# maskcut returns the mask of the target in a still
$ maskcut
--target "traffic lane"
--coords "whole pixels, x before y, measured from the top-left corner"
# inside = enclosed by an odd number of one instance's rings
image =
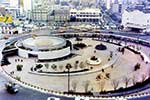
[[[127,99],[130,100],[150,100],[150,96],[144,96],[146,97],[135,98]]]
[[[31,89],[23,88],[25,87],[20,87],[19,90],[20,91],[16,94],[11,94],[7,93],[6,89],[3,89],[3,91],[0,91],[0,100],[47,100],[48,97],[57,97],[62,99],[60,100],[74,100],[74,98],[70,98],[58,96],[53,95],[39,92]]]
[[[9,82],[9,79],[6,77],[5,76],[3,73],[4,73],[1,69],[0,71],[0,100],[47,100],[48,97],[56,97],[60,98],[61,97],[61,100],[75,100],[72,98],[68,98],[59,96],[52,95],[50,94],[42,93],[38,91],[26,88],[25,88],[21,86],[18,87],[19,91],[17,94],[10,94],[6,91],[5,84]]]

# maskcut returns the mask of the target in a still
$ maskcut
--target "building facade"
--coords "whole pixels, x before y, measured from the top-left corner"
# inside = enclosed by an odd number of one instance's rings
[[[125,28],[138,29],[143,31],[147,31],[150,30],[150,13],[143,11],[145,12],[137,10],[129,11],[125,10],[122,15],[122,24],[124,27]]]
[[[32,12],[32,20],[38,22],[48,22],[48,18],[49,10],[48,9],[36,8],[37,9],[33,9]]]
[[[83,9],[78,9],[80,10],[76,9],[71,9],[70,12],[70,19],[71,21],[82,22],[92,22],[96,23],[100,21],[102,17],[101,11],[99,9],[95,8],[87,8]]]
[[[68,6],[56,6],[54,10],[54,21],[57,22],[68,22],[69,20],[69,12],[70,10]]]

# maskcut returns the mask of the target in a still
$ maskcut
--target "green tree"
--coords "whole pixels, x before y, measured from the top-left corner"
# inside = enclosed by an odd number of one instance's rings
[[[48,69],[49,68],[49,64],[47,63],[45,64],[44,64],[46,69]]]
[[[17,71],[22,71],[23,65],[18,64],[16,67],[17,69]]]

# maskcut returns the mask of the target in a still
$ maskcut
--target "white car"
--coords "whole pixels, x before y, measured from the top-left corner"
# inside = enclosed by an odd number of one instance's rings
[[[48,97],[47,100],[60,100],[60,98],[52,97]]]

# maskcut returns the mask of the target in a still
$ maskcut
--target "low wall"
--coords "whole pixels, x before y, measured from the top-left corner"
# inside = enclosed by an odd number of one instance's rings
[[[71,52],[70,47],[65,47],[67,48],[63,48],[59,50],[47,51],[32,51],[19,48],[18,49],[18,55],[25,58],[29,58],[29,54],[36,55],[40,61],[41,60],[52,59],[61,58],[66,56],[70,54]]]

